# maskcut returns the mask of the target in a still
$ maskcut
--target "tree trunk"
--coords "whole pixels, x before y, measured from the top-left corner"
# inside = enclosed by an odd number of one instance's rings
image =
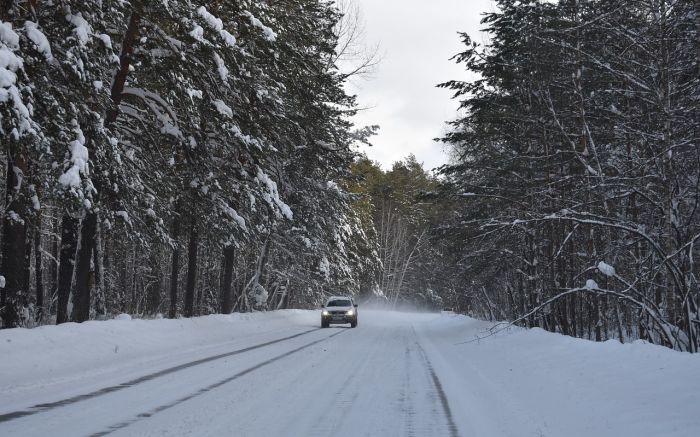
[[[23,274],[22,285],[21,289],[24,291],[25,295],[24,301],[30,290],[31,286],[31,267],[32,245],[32,231],[30,226],[26,226],[25,233],[25,249],[24,253]]]
[[[232,293],[232,285],[233,269],[235,257],[235,249],[231,244],[223,249],[223,275],[221,287],[221,311],[223,314],[227,314],[231,313],[233,304]]]
[[[72,317],[76,321],[81,322],[89,319],[91,278],[90,273],[90,264],[93,250],[96,244],[96,233],[97,213],[93,211],[87,211],[86,216],[81,225],[81,243],[76,266],[76,294]],[[111,95],[113,106],[107,113],[105,119],[105,126],[109,127],[117,118],[119,105],[131,62],[131,56],[138,33],[138,29],[140,22],[140,14],[134,11],[131,16],[122,46],[119,69],[116,73],[112,86]],[[94,164],[93,172],[99,176],[99,168]],[[97,192],[100,191],[98,182],[94,181]]]
[[[158,311],[161,303],[162,295],[161,296],[162,288],[163,275],[160,274],[160,266],[159,259],[160,251],[152,251],[149,262],[150,267],[150,271],[155,273],[155,281],[148,279],[146,280],[146,284],[144,288],[145,297],[144,312],[150,315],[155,315]]]
[[[22,200],[19,196],[23,178],[26,174],[27,165],[26,158],[21,154],[15,159],[9,151],[8,155],[6,187],[6,215],[4,219],[2,246],[2,264],[0,268],[0,272],[5,278],[5,285],[0,294],[0,313],[3,328],[12,328],[19,325],[19,309],[21,305],[22,293],[26,293],[24,272],[25,268],[27,226],[23,213],[25,209]]]
[[[93,250],[93,260],[95,284],[95,305],[94,305],[97,317],[106,315],[106,304],[105,291],[103,253],[102,229],[98,220],[97,225],[95,246]]]
[[[276,308],[278,310],[282,309],[286,309],[288,307],[289,295],[289,279],[287,279],[282,285],[281,287],[281,291],[279,300],[278,304]]]
[[[193,307],[195,294],[197,267],[198,232],[195,219],[193,217],[191,225],[188,249],[188,263],[187,280],[185,298],[185,303],[184,316],[189,318],[193,316]]]
[[[104,297],[105,313],[106,314],[111,310],[107,304],[107,296],[114,296],[113,291],[113,285],[114,279],[109,273],[110,271],[114,275],[112,271],[113,261],[111,257],[111,249],[110,251],[111,242],[107,233],[104,233],[100,228],[100,242],[102,253],[101,259],[102,263],[100,268],[101,272],[101,286]]]
[[[268,235],[266,238],[256,264],[256,269],[252,277],[244,289],[243,293],[246,299],[248,295],[251,291],[257,293],[260,282],[264,274],[265,267],[268,257],[271,240],[271,235]],[[246,306],[246,311],[250,310],[247,304]],[[258,305],[257,301],[255,305]]]
[[[72,282],[77,244],[77,235],[79,220],[65,214],[62,220],[60,259],[58,277],[58,287],[57,291],[58,297],[56,323],[60,324],[68,321],[68,305]]]
[[[80,245],[78,250],[75,275],[75,293],[73,297],[73,309],[71,317],[73,321],[80,323],[89,320],[90,314],[90,308],[91,290],[94,279],[91,274],[91,268],[92,254],[95,246],[96,236],[97,214],[94,212],[88,212],[82,222],[80,238]]]
[[[51,303],[48,308],[50,313],[52,311],[57,292],[58,286],[58,261],[60,256],[59,253],[59,241],[58,237],[55,232],[51,232],[51,253],[53,258],[50,261],[50,267],[49,271],[50,275],[51,291]],[[56,228],[53,227],[53,221],[52,219],[51,228],[52,230]]]
[[[615,310],[617,326],[617,332],[620,343],[624,343],[625,339],[623,329],[622,319],[619,306],[619,302],[615,302]]]
[[[131,314],[137,314],[139,311],[137,303],[137,289],[138,285],[137,280],[137,269],[138,265],[137,254],[137,247],[135,243],[133,246],[132,257],[130,289],[131,290],[129,307],[128,312]]]
[[[595,320],[595,341],[599,342],[603,341],[602,328],[603,326],[601,310],[601,301],[600,303],[601,298],[596,295],[593,297],[594,301],[594,308],[593,308]]]
[[[175,240],[175,244],[173,248],[171,268],[170,293],[170,303],[169,318],[173,319],[176,318],[177,312],[178,290],[179,256],[180,258],[180,247],[178,239],[180,231],[180,220],[178,216],[173,219],[173,239]]]
[[[42,320],[44,312],[44,294],[42,261],[41,244],[41,231],[40,220],[38,217],[34,232],[34,242],[35,264],[36,297],[36,308],[35,319],[38,323]]]
[[[131,65],[131,55],[133,54],[134,46],[137,40],[141,18],[141,14],[134,8],[131,13],[127,29],[123,41],[120,56],[120,65],[115,74],[111,90],[111,98],[113,105],[111,109],[107,111],[104,124],[108,127],[116,121],[123,92],[126,81]]]

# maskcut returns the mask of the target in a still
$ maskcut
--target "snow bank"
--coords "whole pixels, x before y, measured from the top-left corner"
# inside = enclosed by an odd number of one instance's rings
[[[476,341],[474,336],[483,336],[493,324],[462,316],[440,317],[417,329],[447,392],[459,427],[466,435],[554,437],[685,437],[700,435],[700,416],[696,413],[700,403],[700,379],[696,376],[700,365],[700,356],[677,352],[660,346],[642,343],[622,344],[614,340],[598,343],[534,329],[511,328],[507,331]]]
[[[104,385],[107,378],[113,374],[117,384],[126,377],[125,371],[132,367],[136,376],[150,366],[169,367],[176,362],[180,353],[201,349],[204,356],[208,354],[207,350],[225,345],[227,351],[234,347],[230,343],[243,339],[255,342],[257,338],[274,333],[273,338],[285,337],[292,330],[302,331],[316,325],[317,313],[309,314],[295,310],[275,311],[277,312],[216,315],[187,319],[132,320],[128,314],[122,314],[109,321],[91,321],[80,324],[68,323],[56,326],[43,326],[32,329],[19,328],[0,330],[0,356],[13,358],[0,361],[0,393],[10,401],[11,394],[18,396],[42,386],[42,391],[52,391],[48,388],[56,385],[58,391],[66,386],[83,391],[90,380],[94,379],[97,386]],[[79,379],[84,385],[74,385]]]

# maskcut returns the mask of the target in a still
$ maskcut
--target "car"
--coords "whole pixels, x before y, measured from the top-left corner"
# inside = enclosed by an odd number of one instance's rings
[[[342,296],[334,296],[328,299],[321,312],[321,327],[326,328],[330,326],[330,324],[344,324],[349,323],[351,328],[356,328],[358,321],[358,314],[357,310],[358,306],[354,301],[352,297]]]

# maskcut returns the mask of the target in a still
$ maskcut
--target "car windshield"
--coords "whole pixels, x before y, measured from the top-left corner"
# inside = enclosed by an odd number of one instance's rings
[[[332,300],[334,301],[329,301],[327,305],[329,307],[347,307],[351,306],[351,304],[350,300]]]

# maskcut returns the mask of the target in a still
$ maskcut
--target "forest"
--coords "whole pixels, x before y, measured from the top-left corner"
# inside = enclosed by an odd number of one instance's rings
[[[377,126],[354,126],[352,116],[360,109],[345,84],[372,61],[370,56],[349,69],[342,59],[352,51],[353,26],[336,3],[315,0],[211,1],[200,7],[188,1],[60,0],[7,1],[0,5],[0,103],[2,244],[0,317],[4,328],[109,318],[124,312],[139,317],[189,317],[206,314],[317,307],[330,294],[349,294],[387,308],[453,309],[464,314],[596,340],[645,341],[695,353],[700,345],[700,27],[700,3],[693,0],[496,0],[494,11],[483,16],[484,43],[462,33],[463,51],[454,57],[475,80],[460,78],[437,85],[452,92],[461,109],[440,141],[449,154],[449,163],[431,173],[412,155],[386,169],[360,152],[359,145],[369,143]]]
[[[461,306],[480,315],[599,341],[640,339],[684,351],[698,352],[700,329],[699,303],[700,245],[700,3],[687,0],[571,0],[555,2],[498,0],[499,11],[483,17],[490,40],[482,47],[463,34],[464,50],[454,58],[480,77],[475,81],[451,81],[440,85],[453,91],[463,111],[442,141],[451,147],[454,162],[442,169],[446,185],[440,195],[459,205],[438,229],[454,243],[449,246],[462,281]]]
[[[197,7],[188,1],[3,1],[0,53],[0,110],[4,189],[2,247],[2,324],[6,327],[88,320],[117,314],[189,316],[218,312],[245,311],[315,305],[327,290],[339,288],[357,294],[373,266],[372,252],[366,249],[361,224],[343,184],[349,179],[353,144],[365,141],[373,128],[355,128],[349,120],[355,109],[354,99],[342,87],[349,74],[338,69],[342,31],[340,11],[328,3],[315,1],[216,1]]]

